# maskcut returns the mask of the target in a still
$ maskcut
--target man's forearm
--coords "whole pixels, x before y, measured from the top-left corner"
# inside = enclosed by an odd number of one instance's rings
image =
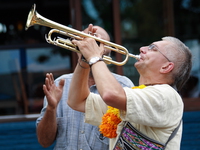
[[[92,66],[92,71],[95,81],[98,91],[105,103],[110,106],[123,110],[126,110],[126,96],[124,91],[122,87],[119,83],[114,77],[111,73],[109,69],[107,68],[105,63],[101,62],[98,62],[93,65]]]
[[[47,147],[51,145],[54,141],[56,137],[57,132],[57,128],[56,113],[56,109],[52,110],[47,106],[47,108],[45,114],[43,118],[40,122],[37,127],[37,133],[38,141],[43,147]]]
[[[85,101],[90,92],[89,89],[88,84],[88,80],[90,68],[86,69],[80,66],[80,64],[78,64],[74,72],[72,80],[70,84],[69,94],[67,103],[71,108],[76,110],[78,111],[85,112]],[[86,62],[79,62],[84,64]]]

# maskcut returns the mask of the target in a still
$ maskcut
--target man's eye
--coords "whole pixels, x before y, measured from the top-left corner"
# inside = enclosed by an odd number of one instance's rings
[[[151,47],[152,51],[157,51],[157,49],[155,45],[151,45],[153,46]]]
[[[153,45],[149,45],[149,49],[152,50],[153,50],[155,46]]]

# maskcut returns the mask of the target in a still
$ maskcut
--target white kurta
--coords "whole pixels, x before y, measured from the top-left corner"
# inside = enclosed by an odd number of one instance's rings
[[[128,121],[137,129],[141,132],[149,137],[162,143],[166,143],[173,130],[177,127],[182,118],[183,112],[183,103],[181,98],[179,94],[170,86],[166,84],[162,84],[164,85],[159,85],[149,86],[143,89],[138,89],[124,88],[127,98],[126,111],[120,111],[120,115],[122,122],[118,125],[117,132],[118,136],[123,126],[124,121]],[[91,93],[88,97],[86,103],[85,122],[98,126],[100,125],[103,114],[106,113],[107,106],[104,102],[99,95]],[[181,125],[176,135],[167,145],[166,150],[179,150],[181,141],[182,133],[182,125]],[[111,138],[110,141],[110,150],[112,150],[116,142],[117,138]]]

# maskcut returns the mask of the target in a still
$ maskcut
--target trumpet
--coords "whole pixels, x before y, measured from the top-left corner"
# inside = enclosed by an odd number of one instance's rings
[[[38,25],[46,26],[52,28],[49,32],[47,37],[46,35],[45,37],[47,42],[49,43],[60,47],[66,49],[79,53],[81,53],[80,52],[77,47],[77,46],[74,45],[69,38],[73,38],[77,40],[81,40],[86,37],[92,38],[101,43],[104,44],[104,48],[106,48],[121,54],[125,55],[125,57],[123,61],[119,62],[112,60],[112,58],[108,56],[104,55],[103,54],[103,59],[106,63],[121,66],[127,63],[127,62],[130,56],[138,60],[140,59],[140,56],[138,55],[134,55],[128,52],[128,50],[124,47],[120,45],[107,41],[95,36],[79,31],[74,29],[55,22],[48,19],[40,15],[36,10],[36,5],[34,4],[31,9],[28,15],[28,16],[25,29],[26,30],[30,27],[37,24]],[[55,37],[57,38],[52,39],[52,35],[53,33],[57,33],[68,37],[70,37],[66,39],[59,37]]]

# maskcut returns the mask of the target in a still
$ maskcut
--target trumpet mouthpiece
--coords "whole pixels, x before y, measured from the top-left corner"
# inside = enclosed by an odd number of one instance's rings
[[[138,60],[142,57],[140,55],[136,55],[136,59]]]
[[[134,58],[138,60],[142,57],[140,55],[136,55],[129,53],[129,56]]]

